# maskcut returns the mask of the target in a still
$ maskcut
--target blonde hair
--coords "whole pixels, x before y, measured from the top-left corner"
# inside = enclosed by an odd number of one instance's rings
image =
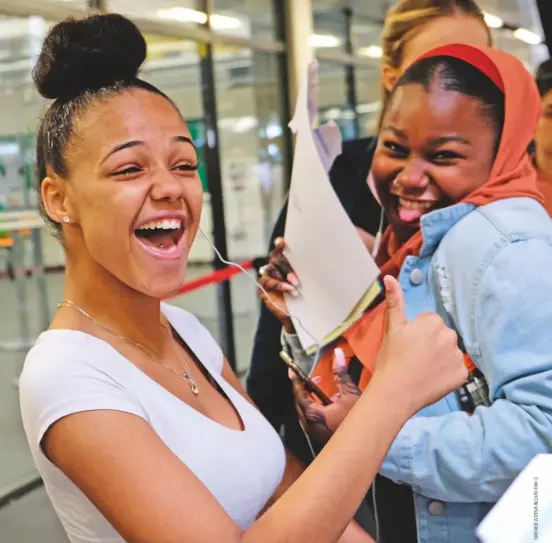
[[[451,16],[458,13],[472,16],[480,20],[484,24],[484,14],[474,0],[401,0],[388,11],[381,34],[382,58],[382,65],[386,64],[394,68],[399,68],[402,63],[405,46],[411,39],[417,35],[426,23],[441,17]],[[381,126],[382,118],[391,93],[386,89],[382,81],[381,88],[381,98],[382,104],[378,128]],[[492,40],[489,30],[489,44]]]

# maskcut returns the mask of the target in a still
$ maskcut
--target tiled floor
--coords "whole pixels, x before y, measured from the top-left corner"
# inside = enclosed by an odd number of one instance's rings
[[[0,496],[10,489],[36,475],[21,425],[16,381],[24,360],[24,353],[0,352]],[[66,539],[43,490],[39,489],[0,510],[0,543],[65,543]],[[258,311],[258,302],[255,288],[246,277],[238,276],[232,280],[232,288],[236,345],[238,368],[244,370],[248,364]],[[171,302],[194,313],[218,339],[217,304],[217,287],[210,286],[175,299]],[[17,315],[17,301],[13,284],[7,281],[0,281],[0,340],[11,340],[19,338]],[[63,285],[63,275],[47,275],[47,288],[51,312],[61,297]],[[31,329],[34,335],[40,332],[36,308],[35,284],[28,279],[28,306],[30,311]],[[189,278],[205,273],[208,269],[194,268],[189,271]]]

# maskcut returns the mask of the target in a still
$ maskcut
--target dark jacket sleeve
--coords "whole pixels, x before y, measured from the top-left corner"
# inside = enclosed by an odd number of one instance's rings
[[[311,459],[307,443],[297,420],[292,389],[287,373],[287,368],[278,355],[282,347],[280,340],[281,324],[261,302],[260,315],[254,341],[250,369],[247,380],[247,390],[256,405],[277,431],[284,430],[284,441],[287,447],[304,462],[309,463]],[[373,137],[344,143],[342,153],[336,160],[330,172],[330,180],[342,204],[354,223],[374,235],[379,225],[379,206],[367,186],[366,181],[375,145]],[[287,199],[273,229],[270,245],[272,249],[275,238],[284,235],[287,212]]]
[[[291,388],[288,384],[286,367],[279,357],[280,347],[281,323],[261,301],[260,306],[260,315],[254,340],[252,357],[247,380],[247,390],[260,410],[278,432],[289,416],[288,409],[293,406]],[[270,243],[272,249],[275,238],[283,236],[287,211],[287,198],[273,230]]]

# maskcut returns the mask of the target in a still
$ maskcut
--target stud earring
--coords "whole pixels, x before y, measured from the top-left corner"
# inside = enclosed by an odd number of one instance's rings
[[[68,216],[64,216],[62,219],[63,222],[67,224],[68,223],[70,222],[70,217]]]

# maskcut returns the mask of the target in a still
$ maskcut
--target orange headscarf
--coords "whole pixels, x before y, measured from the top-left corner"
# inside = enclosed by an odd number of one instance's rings
[[[462,201],[477,206],[482,206],[498,200],[517,197],[528,197],[543,203],[543,198],[536,185],[536,173],[527,152],[539,118],[540,98],[532,77],[519,60],[501,51],[458,44],[453,44],[434,49],[422,57],[449,56],[461,59],[476,67],[486,75],[505,93],[505,118],[498,152],[488,181]],[[363,366],[359,387],[364,390],[373,373],[376,359],[384,334],[386,317],[385,303],[383,302],[367,313],[338,339],[332,347],[342,347],[348,360],[354,355],[359,359]],[[407,256],[419,254],[423,242],[421,230],[414,234],[402,247],[389,227],[383,236],[378,259],[382,274],[398,277],[401,268]],[[332,369],[333,349],[327,349],[313,374],[321,378],[321,388],[330,396],[337,392]],[[466,364],[469,370],[473,368],[473,363],[466,355]]]

